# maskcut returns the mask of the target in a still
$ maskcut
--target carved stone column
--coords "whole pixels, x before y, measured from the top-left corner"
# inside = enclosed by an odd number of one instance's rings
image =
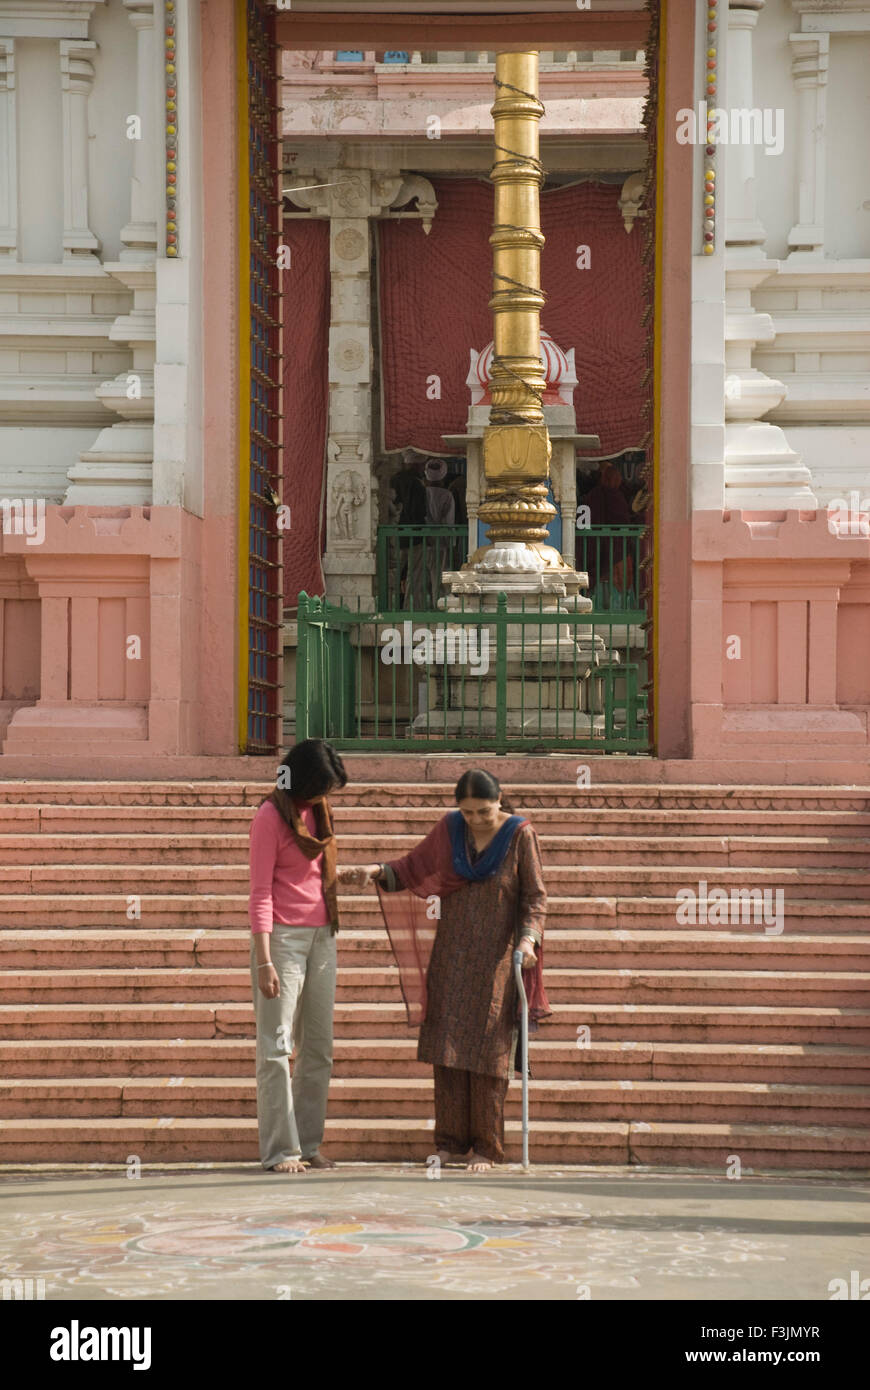
[[[756,216],[756,146],[750,141],[729,141],[725,149],[726,178],[727,182],[726,239],[728,244],[763,244],[766,233]],[[753,35],[765,0],[731,0],[728,11],[727,62],[728,109],[752,110],[753,106]]]
[[[15,54],[15,40],[11,38],[0,38],[0,258],[17,259],[17,132]]]
[[[371,294],[371,220],[388,207],[416,198],[425,229],[437,206],[431,184],[420,178],[406,179],[401,175],[377,175],[368,170],[334,168],[308,176],[294,176],[286,193],[294,204],[330,220],[331,315],[329,337],[329,389],[326,495],[327,544],[323,564],[328,598],[335,600],[372,596],[374,589],[377,488],[372,473],[373,460]]]
[[[793,255],[822,257],[824,241],[826,92],[829,56],[829,35],[825,33],[795,33],[788,36],[792,51],[792,73],[798,96],[798,198],[797,221],[787,237]]]
[[[154,28],[154,0],[123,0],[136,35],[137,87],[129,114],[141,118],[141,138],[132,141],[130,220],[121,231],[122,247],[119,262],[105,263],[104,268],[133,294],[132,310],[116,319],[108,333],[112,341],[126,343],[132,352],[132,367],[96,388],[99,400],[122,419],[103,429],[90,449],[81,453],[77,463],[68,471],[69,485],[64,501],[69,504],[113,502],[120,504],[151,504],[153,485],[154,369],[156,345],[157,160],[158,156],[155,97],[157,53]]]
[[[726,249],[725,253],[726,311],[725,354],[725,507],[781,511],[791,507],[812,508],[815,504],[810,472],[790,445],[782,429],[761,419],[785,399],[786,386],[755,368],[751,359],[757,343],[770,343],[775,336],[771,315],[754,310],[752,292],[777,271],[777,262],[767,258],[763,246],[767,234],[757,215],[756,178],[758,155],[755,144],[748,142],[728,143],[726,157]],[[754,108],[753,35],[765,0],[732,0],[728,13],[727,84],[728,109]]]
[[[79,263],[98,260],[99,241],[88,226],[88,100],[95,73],[91,58],[97,47],[95,40],[61,40],[59,44],[62,97],[64,208],[63,251],[65,261]]]
[[[157,248],[157,183],[158,161],[156,95],[156,38],[154,22],[154,0],[122,0],[136,34],[137,69],[136,114],[141,118],[141,138],[133,141],[133,170],[131,182],[131,207],[130,220],[121,232],[122,249],[121,259],[154,260]]]

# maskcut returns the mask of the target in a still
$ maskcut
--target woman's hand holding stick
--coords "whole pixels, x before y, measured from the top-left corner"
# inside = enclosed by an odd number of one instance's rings
[[[524,958],[522,964],[523,970],[533,968],[537,961],[537,957],[535,953],[535,944],[532,938],[528,937],[522,937],[519,943],[519,948],[523,953]]]

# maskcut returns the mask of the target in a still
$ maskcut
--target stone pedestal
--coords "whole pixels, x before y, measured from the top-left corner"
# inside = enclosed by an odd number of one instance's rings
[[[489,549],[478,567],[445,573],[442,580],[451,592],[439,602],[445,613],[447,654],[450,634],[477,634],[473,662],[447,659],[439,672],[428,677],[429,708],[414,719],[413,731],[453,735],[478,731],[492,736],[497,730],[497,659],[499,622],[462,624],[462,614],[497,614],[500,595],[505,594],[505,647],[506,707],[504,731],[509,737],[532,736],[538,731],[550,738],[561,732],[570,738],[603,731],[603,714],[597,708],[594,676],[600,663],[618,661],[618,654],[610,653],[602,635],[569,620],[569,614],[591,612],[592,602],[580,592],[588,586],[587,576],[577,571],[524,568],[519,545],[514,553],[515,569],[508,568],[510,550],[506,547],[505,563],[484,568],[487,558],[501,554]],[[534,622],[537,613],[551,616],[565,614],[566,622]],[[511,615],[531,615],[533,621],[511,622]],[[536,558],[533,550],[526,559],[532,565]]]

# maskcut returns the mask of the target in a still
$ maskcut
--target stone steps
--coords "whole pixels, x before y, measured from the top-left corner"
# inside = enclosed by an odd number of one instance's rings
[[[723,1169],[732,1154],[746,1166],[771,1170],[870,1171],[870,788],[706,787],[632,784],[578,788],[567,782],[509,787],[514,803],[530,813],[541,836],[550,900],[546,952],[548,991],[555,1011],[532,1044],[532,1158],[539,1163],[643,1163]],[[248,967],[247,828],[269,782],[113,783],[0,783],[0,1162],[67,1162],[256,1161],[253,1018]],[[431,1068],[417,1061],[375,895],[370,891],[342,896],[334,1079],[326,1142],[336,1159],[423,1160],[431,1151]],[[335,798],[341,863],[400,856],[452,802],[452,782],[357,784]],[[783,889],[783,931],[771,919],[728,923],[677,921],[678,892],[716,889]],[[519,1083],[507,1099],[508,1158],[519,1158]]]
[[[870,871],[870,840],[865,836],[773,835],[659,836],[543,835],[539,838],[548,869],[567,865],[611,871],[662,867],[663,858],[669,861],[668,867],[686,872],[745,867],[770,871]],[[73,866],[79,873],[96,866],[119,869],[141,865],[156,868],[216,868],[231,873],[245,866],[249,834],[198,834],[188,831],[173,833],[112,834],[79,832],[72,834],[26,832],[0,835],[0,866],[11,883],[29,869],[55,871]],[[341,837],[341,861],[350,864],[401,857],[419,840],[417,835],[347,834]]]
[[[545,1029],[534,1042],[533,1067],[535,1078],[731,1082],[736,1075],[749,1082],[863,1086],[870,1084],[867,1050],[844,1042],[838,1044],[634,1041],[599,1041],[594,1035],[588,1047],[578,1050],[575,1040],[553,1041]],[[86,1038],[0,1040],[0,1076],[9,1079],[40,1079],[89,1076],[251,1076],[256,1048],[252,1037]],[[334,1077],[431,1077],[431,1068],[416,1060],[416,1041],[407,1036],[383,1038],[340,1038],[336,1040]]]
[[[141,928],[241,928],[247,920],[247,895],[243,893],[135,894],[134,904],[120,890],[114,894],[76,894],[59,897],[53,894],[7,894],[3,899],[0,929],[128,927],[131,932]],[[550,894],[547,925],[554,929],[591,927],[605,923],[623,929],[672,927],[675,932],[697,926],[698,922],[677,920],[681,903],[675,895],[568,897]],[[786,898],[783,905],[783,933],[771,919],[767,932],[769,938],[784,933],[812,932],[822,935],[829,929],[841,933],[870,933],[870,904],[867,900]],[[375,895],[343,896],[341,906],[343,926],[351,928],[376,927],[381,923]],[[734,929],[748,934],[765,932],[768,920],[759,914],[758,920],[735,921]],[[696,891],[697,880],[684,885]],[[770,913],[775,909],[774,899],[770,900]]]
[[[557,895],[575,890],[591,896],[633,895],[672,896],[689,885],[697,894],[719,888],[726,890],[768,889],[805,900],[816,898],[870,901],[870,867],[759,867],[744,865],[716,865],[705,858],[692,866],[690,877],[685,866],[622,864],[604,867],[585,867],[545,864],[547,891]],[[248,876],[246,864],[150,863],[130,864],[0,865],[0,894],[7,896],[82,895],[106,895],[111,889],[121,895],[175,891],[181,894],[246,896]],[[346,854],[341,861],[346,864],[373,862],[373,856]],[[545,841],[541,852],[548,853]]]
[[[628,810],[573,802],[556,806],[519,804],[518,811],[533,816],[540,834],[578,833],[635,836],[640,832],[670,836],[690,834],[759,833],[775,828],[794,835],[862,836],[870,825],[870,811],[772,808],[741,812],[738,825],[734,811],[714,807],[686,808],[663,806]],[[124,807],[124,820],[136,834],[147,833],[181,834],[201,828],[205,820],[215,833],[246,834],[259,800],[247,804],[203,807],[199,805],[137,805]],[[34,802],[16,806],[0,800],[0,834],[28,833],[57,834],[109,833],[118,821],[118,805],[57,805]],[[378,809],[377,818],[369,806],[335,805],[335,825],[346,834],[371,832],[376,819],[378,829],[388,834],[419,834],[432,824],[432,816],[452,807],[452,794],[446,792],[442,803],[415,806],[396,804]]]
[[[812,971],[821,968],[851,972],[870,971],[870,935],[783,935],[776,938],[776,958],[771,957],[771,939],[756,931],[738,933],[714,929],[657,930],[638,931],[552,928],[548,933],[546,952],[549,979],[551,969],[715,969],[750,970],[761,965]],[[247,929],[138,928],[135,932],[125,929],[71,931],[14,929],[0,930],[0,970],[114,969],[140,967],[153,970],[172,966],[179,969],[244,967],[248,959],[250,937]],[[342,970],[363,967],[395,968],[383,925],[367,930],[342,930],[338,937],[338,964]]]
[[[870,1008],[870,972],[708,970],[682,970],[554,968],[548,965],[547,990],[551,1004],[584,1007],[587,1003],[728,1004],[739,998],[743,1005],[801,1006],[814,1004],[827,1007]],[[46,967],[40,970],[0,971],[0,996],[13,1005],[79,1003],[180,1003],[203,1000],[212,1008],[227,1002],[250,1003],[251,981],[247,966],[231,967],[96,968],[89,970]],[[399,976],[395,966],[344,966],[337,987],[338,1002],[401,1004]]]
[[[532,1079],[529,1086],[531,1120],[610,1120],[685,1121],[690,1123],[753,1122],[870,1126],[870,1086],[834,1086],[739,1082],[707,1082]],[[0,1119],[63,1117],[151,1117],[156,1109],[168,1108],[175,1117],[256,1117],[256,1084],[253,1077],[135,1076],[0,1080]],[[330,1094],[330,1115],[336,1119],[392,1116],[428,1120],[433,1112],[431,1077],[395,1078],[335,1077]],[[521,1088],[514,1084],[508,1090],[506,1114],[509,1119],[520,1116]]]
[[[577,1039],[577,1028],[587,1026],[598,1040],[636,1040],[842,1043],[847,1046],[870,1047],[870,1010],[821,1006],[678,1004],[608,1004],[587,1002],[561,1005],[545,1026],[549,1040]],[[37,1038],[202,1038],[253,1034],[253,1011],[251,1003],[184,1002],[166,1003],[41,1004],[37,1009],[23,1004],[0,1005],[0,1039]],[[404,1007],[399,1003],[338,1002],[335,1007],[335,1034],[339,1039],[405,1037],[408,1031]]]
[[[742,1169],[829,1170],[833,1153],[839,1170],[866,1170],[870,1156],[870,1134],[854,1127],[736,1123],[695,1124],[636,1121],[545,1121],[534,1128],[531,1147],[538,1163],[560,1164],[657,1165],[712,1169],[723,1173],[738,1157]],[[256,1121],[245,1118],[180,1118],[167,1114],[159,1117],[16,1119],[0,1120],[0,1163],[43,1162],[95,1162],[129,1165],[135,1156],[149,1163],[188,1161],[251,1161],[256,1149]],[[432,1151],[432,1123],[417,1119],[357,1117],[328,1119],[324,1144],[338,1161],[423,1162]],[[517,1162],[521,1156],[521,1128],[517,1119],[506,1120],[506,1161]]]
[[[526,808],[569,807],[611,808],[625,813],[647,809],[714,809],[732,813],[789,810],[834,811],[840,816],[870,813],[870,788],[854,786],[720,785],[627,782],[612,782],[576,787],[573,758],[567,776],[564,763],[554,765],[546,781],[526,782],[503,779],[514,804]],[[210,807],[257,806],[273,785],[266,777],[261,781],[182,780],[152,781],[137,778],[123,781],[69,780],[48,782],[37,779],[10,780],[0,785],[0,804],[18,807],[41,805],[62,810],[68,807]],[[354,781],[334,796],[336,810],[352,807],[371,807],[379,813],[394,806],[444,808],[453,803],[453,780],[419,781],[419,767],[414,768],[416,776],[405,781]],[[398,767],[396,759],[378,758],[378,773]],[[550,780],[557,775],[565,780]]]

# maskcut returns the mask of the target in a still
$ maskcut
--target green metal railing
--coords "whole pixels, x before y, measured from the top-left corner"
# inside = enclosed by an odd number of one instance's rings
[[[645,529],[642,525],[594,525],[576,528],[576,568],[589,574],[589,594],[596,608],[602,610],[634,610],[639,609],[641,544]]]
[[[440,576],[444,571],[459,569],[466,560],[468,552],[468,525],[438,526],[415,526],[388,525],[377,528],[377,600],[379,608],[391,611],[401,609],[426,609],[435,606],[441,594]]]
[[[565,610],[546,611],[538,598],[509,609],[506,594],[499,594],[495,611],[472,608],[382,611],[358,601],[357,611],[299,594],[296,710],[296,737],[325,737],[342,749],[415,749],[510,752],[569,748],[640,753],[649,751],[646,686],[647,674],[645,613],[639,610],[581,612],[584,599],[563,603]]]

